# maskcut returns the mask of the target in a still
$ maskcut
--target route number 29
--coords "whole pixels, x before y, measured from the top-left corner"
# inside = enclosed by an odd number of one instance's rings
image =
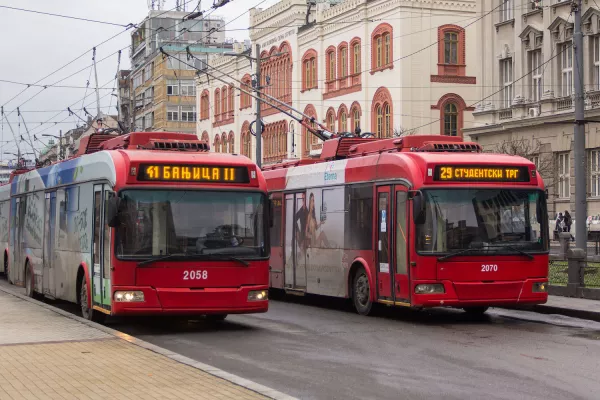
[[[205,269],[204,271],[200,270],[194,270],[190,271],[184,271],[183,281],[184,280],[206,280],[208,276],[208,273]]]
[[[497,272],[498,270],[498,266],[495,264],[483,264],[485,265],[481,265],[481,272]]]

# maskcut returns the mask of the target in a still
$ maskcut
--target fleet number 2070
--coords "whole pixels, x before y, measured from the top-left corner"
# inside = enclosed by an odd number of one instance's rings
[[[189,271],[184,271],[183,278],[183,280],[206,280],[208,277],[208,271],[204,270],[193,270]]]
[[[498,270],[498,265],[494,264],[484,264],[482,265],[481,266],[481,272],[497,272]]]

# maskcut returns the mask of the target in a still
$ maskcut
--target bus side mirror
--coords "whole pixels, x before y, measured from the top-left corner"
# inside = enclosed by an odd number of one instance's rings
[[[108,227],[117,227],[119,224],[119,214],[120,198],[115,196],[109,199],[107,203],[106,216],[105,216]]]
[[[271,199],[268,200],[269,204],[269,225],[271,229],[274,225],[274,213],[275,213],[273,200]]]
[[[425,204],[424,197],[421,191],[415,191],[413,195],[413,220],[416,225],[419,225],[425,223]]]

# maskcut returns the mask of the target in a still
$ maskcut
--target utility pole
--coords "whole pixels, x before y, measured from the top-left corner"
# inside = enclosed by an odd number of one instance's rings
[[[587,233],[586,229],[587,211],[587,203],[586,194],[587,190],[586,169],[585,134],[584,96],[583,77],[584,72],[583,55],[583,42],[581,6],[581,0],[573,0],[572,7],[574,15],[574,24],[573,47],[575,66],[574,76],[575,106],[574,115],[575,119],[574,134],[575,186],[575,210],[576,230],[575,234],[576,242],[576,247],[586,251],[587,247]]]
[[[64,158],[64,154],[62,142],[62,130],[60,130],[59,133],[59,159],[61,162]]]
[[[255,86],[256,98],[256,120],[255,124],[256,138],[256,164],[260,169],[262,165],[262,139],[261,106],[261,102],[260,98],[261,94],[261,66],[260,45],[256,43],[255,47],[256,55],[256,82]]]
[[[95,75],[96,90],[97,110],[97,114],[96,118],[100,118],[101,117],[100,110],[100,98],[99,94],[98,77],[96,65],[96,49],[94,46],[93,51],[93,63]]]

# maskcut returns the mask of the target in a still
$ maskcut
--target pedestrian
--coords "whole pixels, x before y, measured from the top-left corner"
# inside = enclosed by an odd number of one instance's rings
[[[555,225],[555,238],[558,239],[558,233],[563,231],[562,227],[563,221],[563,214],[561,213],[559,213],[556,220]]]
[[[565,211],[564,218],[564,232],[568,232],[570,233],[572,222],[572,218],[569,212],[567,211]],[[571,236],[571,240],[574,241],[574,239],[573,235],[569,235]]]

